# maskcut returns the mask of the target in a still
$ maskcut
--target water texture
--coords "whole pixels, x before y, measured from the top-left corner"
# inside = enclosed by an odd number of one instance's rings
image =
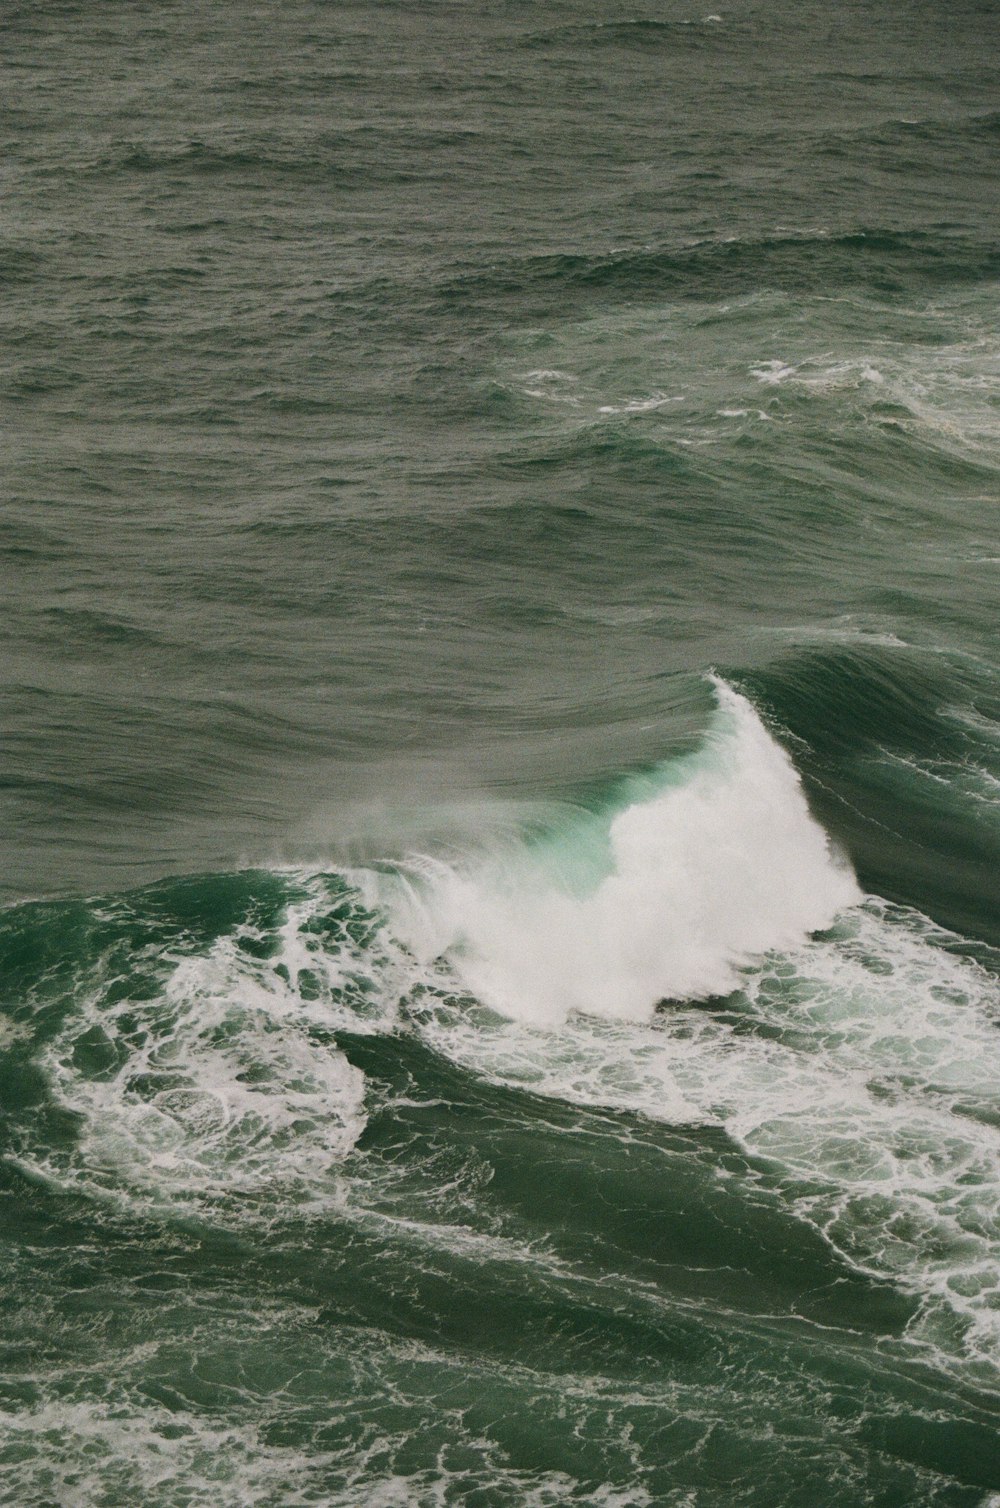
[[[203,5],[11,0],[1,14],[0,411],[3,427],[0,909],[0,1502],[21,1508],[557,1508],[998,1508],[1000,1493],[1000,663],[997,652],[1000,446],[1000,15],[991,0],[612,6],[591,0]]]

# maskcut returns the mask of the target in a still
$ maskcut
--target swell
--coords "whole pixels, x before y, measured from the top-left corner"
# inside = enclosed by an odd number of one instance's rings
[[[254,136],[241,140],[136,141],[124,143],[77,162],[74,170],[88,180],[163,179],[164,185],[183,180],[195,185],[201,180],[219,180],[221,185],[244,185],[261,179],[295,185],[320,185],[332,190],[374,191],[386,187],[454,178],[471,165],[470,158],[475,158],[482,133],[472,128],[413,125],[364,125],[346,130]],[[41,178],[65,168],[39,169]]]
[[[390,276],[358,265],[341,291],[325,295],[332,309],[349,310],[352,300],[363,300],[373,313],[387,305],[401,305],[409,319],[443,306],[449,311],[476,306],[477,326],[482,322],[482,300],[522,300],[518,321],[551,309],[557,299],[672,299],[718,301],[770,291],[824,296],[848,288],[882,298],[923,297],[940,290],[994,282],[1000,274],[1000,254],[993,239],[952,220],[941,220],[938,226],[917,231],[875,225],[856,229],[770,235],[742,234],[685,244],[645,245],[624,250],[514,254],[506,243],[465,247],[459,261],[452,255],[424,263],[416,279],[405,261]],[[192,174],[232,174],[239,178],[265,169],[281,179],[303,177],[354,191],[380,181],[406,183],[427,178],[380,152],[374,161],[351,162],[348,158],[308,158],[292,147],[275,158],[199,145],[189,148],[147,153],[126,172],[153,171],[180,177]],[[49,266],[37,254],[17,251],[8,260],[12,280],[34,283]],[[168,287],[206,276],[204,269],[188,264],[148,270],[143,276],[164,279]],[[243,221],[227,220],[214,228],[234,225],[241,239],[246,230]],[[124,171],[117,161],[98,170],[116,177]],[[440,172],[450,177],[455,169],[441,166]],[[273,234],[283,239],[277,222]]]
[[[542,293],[549,289],[601,293],[621,298],[661,296],[714,299],[751,294],[764,289],[821,294],[846,285],[880,295],[927,291],[953,284],[975,284],[1000,276],[1000,251],[993,240],[953,229],[906,231],[874,226],[845,233],[734,237],[730,239],[702,241],[688,247],[661,247],[600,254],[564,253],[536,256],[471,272],[440,286],[441,294],[456,297]]]
[[[831,639],[743,675],[742,683],[794,738],[798,761],[813,807],[848,845],[864,887],[897,902],[913,904],[959,934],[992,947],[1000,946],[1000,927],[993,899],[1000,858],[1000,709],[996,679],[987,664],[974,658],[898,640],[893,644],[836,643],[836,629],[830,629]]]
[[[522,49],[542,52],[567,46],[580,49],[614,49],[648,51],[671,50],[697,50],[725,35],[720,28],[721,16],[707,16],[697,20],[684,19],[676,21],[644,16],[611,21],[566,23],[531,32],[518,38],[517,46]]]

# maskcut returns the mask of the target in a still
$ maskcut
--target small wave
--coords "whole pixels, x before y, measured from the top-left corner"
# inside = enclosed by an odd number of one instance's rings
[[[773,357],[750,367],[750,375],[764,387],[787,389],[819,397],[852,395],[862,414],[869,422],[908,432],[925,442],[955,449],[964,457],[993,457],[1000,435],[997,407],[1000,399],[1000,367],[995,341],[980,336],[969,341],[931,348],[881,341],[868,352],[837,356],[826,354],[794,359]]]
[[[635,50],[659,50],[672,44],[693,47],[701,46],[704,35],[717,29],[722,17],[718,15],[707,15],[702,18],[671,20],[653,17],[628,17],[615,20],[568,23],[528,33],[520,39],[520,46],[533,50],[547,50],[568,44],[576,48],[617,48]]]
[[[992,146],[1000,132],[1000,111],[976,111],[965,115],[954,115],[949,117],[929,116],[918,118],[899,118],[887,120],[874,128],[860,126],[857,133],[873,146],[896,149],[908,143],[918,143],[925,147],[940,147],[952,152],[959,148],[979,145]]]
[[[9,286],[32,282],[46,265],[47,258],[41,253],[32,248],[5,243],[0,245],[0,286]]]
[[[480,298],[485,290],[496,295],[513,292],[523,299],[535,291],[546,293],[546,310],[551,304],[551,285],[616,297],[671,297],[708,300],[758,294],[762,289],[829,295],[836,287],[849,286],[883,295],[905,289],[910,293],[946,285],[989,281],[1000,277],[1000,252],[993,243],[968,234],[891,231],[874,227],[837,233],[825,231],[706,239],[686,245],[641,247],[611,250],[603,254],[556,253],[526,257],[473,271],[439,285],[444,296]]]

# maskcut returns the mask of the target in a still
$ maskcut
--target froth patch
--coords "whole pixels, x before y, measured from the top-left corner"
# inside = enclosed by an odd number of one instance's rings
[[[36,1500],[40,1480],[48,1487],[47,1501],[75,1504],[131,1501],[160,1504],[186,1502],[213,1503],[219,1508],[242,1508],[249,1502],[278,1501],[290,1506],[316,1501],[310,1489],[317,1465],[305,1452],[265,1445],[257,1426],[216,1424],[154,1406],[148,1399],[138,1400],[57,1400],[17,1412],[0,1413],[6,1443],[4,1468],[7,1481],[23,1503]]]
[[[950,949],[958,940],[914,912],[870,897],[843,914],[832,929],[745,969],[739,990],[712,1009],[677,1004],[646,1023],[575,1014],[560,1029],[471,1011],[447,1000],[428,1012],[420,1028],[439,1052],[484,1075],[580,1106],[624,1110],[670,1124],[716,1125],[752,1159],[754,1176],[857,1271],[892,1281],[922,1302],[900,1346],[996,1388],[1000,1333],[1000,1123],[998,1119],[1000,990],[994,974]]]
[[[55,1102],[74,1116],[77,1128],[72,1148],[26,1149],[16,1160],[25,1171],[57,1184],[148,1206],[163,1204],[239,1217],[251,1210],[326,1203],[339,1197],[341,1166],[366,1125],[364,1076],[337,1047],[333,1033],[347,1020],[364,1030],[364,1016],[353,1008],[373,982],[359,979],[359,969],[377,970],[376,950],[335,951],[316,928],[316,914],[331,903],[317,880],[316,896],[288,907],[283,925],[267,935],[248,923],[217,939],[206,952],[160,959],[164,972],[158,992],[133,996],[120,978],[106,978],[77,1004],[64,1026],[39,1056]]]

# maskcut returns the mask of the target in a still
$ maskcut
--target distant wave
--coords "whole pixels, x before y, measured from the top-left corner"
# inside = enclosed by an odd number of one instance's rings
[[[765,288],[821,292],[843,284],[884,292],[920,289],[952,282],[973,282],[1000,277],[1000,250],[994,242],[948,230],[899,231],[875,227],[842,233],[812,233],[705,240],[688,246],[627,249],[596,255],[561,253],[530,257],[474,271],[444,284],[442,291],[470,294],[541,291],[548,283],[624,296],[668,295],[709,299],[754,292]]]
[[[672,43],[693,46],[703,45],[706,34],[718,34],[722,28],[722,16],[707,14],[701,17],[673,20],[642,16],[602,22],[571,22],[530,32],[519,40],[520,46],[533,49],[546,49],[566,45],[576,48],[595,48],[618,47],[631,49],[656,50]]]

